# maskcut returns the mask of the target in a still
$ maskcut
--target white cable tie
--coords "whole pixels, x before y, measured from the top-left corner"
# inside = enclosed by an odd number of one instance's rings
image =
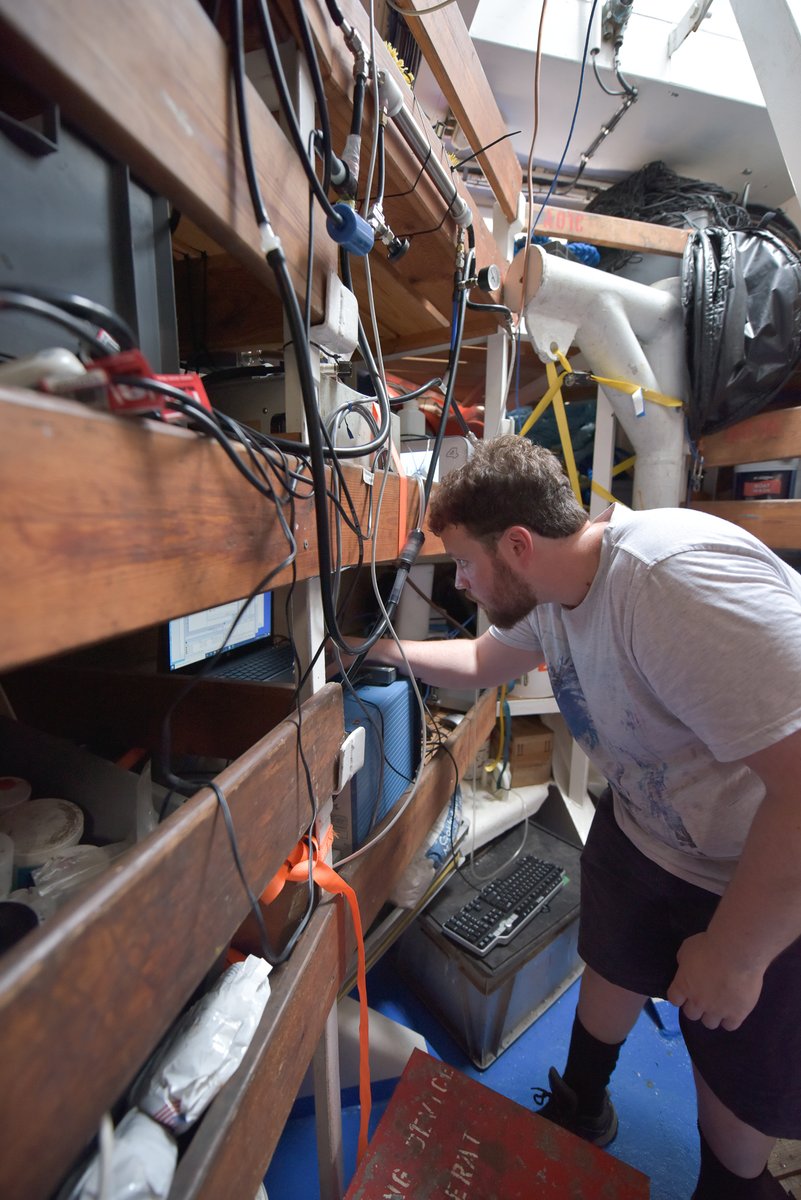
[[[259,226],[261,249],[267,255],[273,251],[282,249],[282,245],[280,239],[273,230],[269,222],[263,222]]]
[[[638,387],[632,394],[632,400],[635,416],[639,418],[645,414],[645,402],[642,387]]]

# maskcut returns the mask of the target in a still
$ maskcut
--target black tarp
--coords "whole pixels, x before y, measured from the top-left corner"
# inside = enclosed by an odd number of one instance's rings
[[[694,442],[703,434],[726,427],[761,410],[775,396],[801,359],[801,257],[785,242],[765,229],[734,230],[712,225],[690,235],[683,259],[681,288],[690,389],[687,426]]]

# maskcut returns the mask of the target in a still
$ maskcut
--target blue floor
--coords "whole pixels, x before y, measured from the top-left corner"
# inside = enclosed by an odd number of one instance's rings
[[[620,1131],[609,1152],[650,1176],[652,1200],[690,1200],[697,1176],[698,1154],[694,1092],[690,1063],[675,1019],[675,1010],[660,1001],[655,1017],[644,1011],[625,1044],[610,1089],[620,1120]],[[546,1084],[548,1066],[564,1066],[578,991],[577,982],[486,1070],[478,1070],[435,1018],[399,981],[387,956],[368,975],[368,997],[370,1006],[425,1037],[430,1052],[482,1083],[526,1107],[531,1107],[531,1087]],[[319,1200],[313,1115],[291,1116],[264,1181],[270,1200]],[[359,1112],[355,1105],[343,1111],[346,1183],[354,1172]],[[370,1134],[386,1108],[388,1087],[378,1088],[373,1105]]]

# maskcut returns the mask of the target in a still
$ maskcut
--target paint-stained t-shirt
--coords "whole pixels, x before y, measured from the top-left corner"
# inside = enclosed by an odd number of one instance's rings
[[[613,788],[616,820],[639,850],[670,872],[711,891],[722,892],[730,878],[765,788],[760,778],[739,760],[775,743],[801,727],[801,576],[750,534],[716,517],[684,509],[657,509],[634,513],[616,506],[597,519],[605,523],[598,570],[585,600],[572,610],[557,604],[541,604],[509,631],[491,627],[491,634],[506,644],[544,652],[556,701],[574,739]]]

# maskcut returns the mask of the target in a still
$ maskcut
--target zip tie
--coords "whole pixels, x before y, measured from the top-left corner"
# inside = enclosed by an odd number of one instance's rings
[[[279,237],[276,235],[268,221],[259,225],[260,241],[262,251],[267,255],[276,250],[282,250],[282,245]]]

